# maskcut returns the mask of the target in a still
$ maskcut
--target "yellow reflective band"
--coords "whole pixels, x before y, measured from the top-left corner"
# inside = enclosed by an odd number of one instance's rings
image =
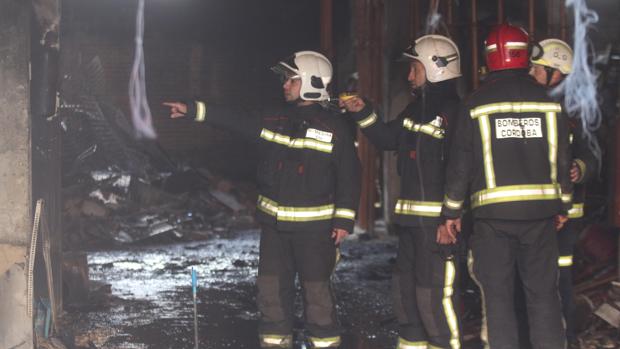
[[[292,335],[260,335],[260,341],[265,344],[272,346],[277,346],[285,348],[288,348],[292,342]]]
[[[561,267],[568,267],[573,265],[573,255],[569,255],[565,256],[560,256],[558,259],[558,266]]]
[[[564,203],[571,203],[572,201],[572,194],[562,194],[561,197],[561,201]]]
[[[454,293],[454,289],[453,287],[456,274],[456,270],[453,259],[446,261],[445,270],[444,293],[442,302],[447,323],[451,334],[450,345],[452,349],[459,349],[460,347],[459,332],[456,314],[452,300],[452,297]]]
[[[487,53],[496,51],[497,49],[497,45],[495,44],[491,44],[493,45],[489,45],[485,47],[485,50]]]
[[[484,167],[487,188],[492,188],[496,187],[495,175],[493,161],[491,135],[491,129],[488,115],[483,115],[478,119],[479,123],[479,127],[481,135],[482,146]]]
[[[341,208],[336,208],[334,215],[334,218],[340,218],[354,220],[355,218],[355,211],[353,210]]]
[[[527,43],[523,42],[506,42],[504,45],[505,47],[513,49],[527,49],[528,45]]]
[[[331,153],[333,148],[333,144],[312,139],[308,138],[302,138],[292,139],[288,136],[279,134],[271,131],[267,129],[262,129],[260,137],[268,141],[280,144],[286,146],[290,148],[303,149],[301,148],[311,149],[327,153]]]
[[[549,112],[561,112],[561,108],[560,104],[556,103],[523,102],[504,102],[500,103],[495,103],[483,105],[470,110],[470,114],[471,118],[476,118],[485,115],[489,115],[497,113],[508,113],[512,112],[516,113],[535,112],[540,112],[544,113]]]
[[[415,201],[411,200],[398,199],[395,208],[395,213],[405,215],[412,215],[432,217],[439,217],[441,212],[442,202]]]
[[[412,120],[408,118],[403,119],[403,127],[408,130],[412,132],[418,132],[426,134],[438,139],[443,139],[445,134],[445,130],[429,123],[425,124],[417,124]]]
[[[476,283],[480,290],[481,294],[481,308],[482,316],[481,327],[480,338],[483,344],[483,349],[488,349],[490,348],[488,340],[488,325],[486,301],[485,293],[484,289],[479,281],[476,276],[474,270],[474,262],[475,264],[473,253],[470,249],[468,252],[467,263],[469,273],[473,281]]]
[[[485,205],[506,202],[522,201],[541,200],[552,200],[560,198],[560,190],[557,184],[533,184],[531,185],[522,185],[502,186],[491,189],[485,189],[477,192],[471,196],[472,207],[474,208]]]
[[[338,335],[337,337],[322,338],[314,337],[310,337],[310,341],[311,341],[314,348],[325,348],[334,347],[340,345],[341,341],[341,339]]]
[[[584,204],[582,203],[575,203],[568,212],[568,217],[572,219],[580,218],[584,216]]]
[[[302,222],[332,219],[335,217],[335,205],[331,204],[311,207],[293,207],[281,206],[276,202],[261,195],[258,196],[257,208],[261,211],[267,214],[275,217],[279,221]],[[341,212],[340,218],[349,218],[352,211],[354,218],[354,212],[351,210],[347,210],[351,212]]]
[[[205,120],[206,116],[206,107],[205,103],[200,101],[196,101],[196,115],[195,120],[199,122],[203,122]]]
[[[464,201],[460,201],[452,200],[446,195],[444,198],[444,200],[443,205],[450,209],[454,210],[458,210],[461,209]]]
[[[397,349],[427,349],[428,347],[428,342],[424,341],[419,341],[411,342],[413,341],[408,341],[401,337],[399,337],[398,342]]]
[[[557,183],[557,156],[558,142],[557,123],[556,112],[546,112],[546,122],[548,143],[549,149],[550,176],[552,183]]]
[[[370,115],[363,119],[359,121],[357,121],[358,125],[362,128],[365,128],[370,126],[376,122],[377,118],[377,116],[375,112],[372,112]]]
[[[580,177],[577,182],[578,183],[582,181],[584,176],[585,176],[586,170],[586,166],[585,162],[580,159],[575,159],[573,160],[579,169],[580,171]]]

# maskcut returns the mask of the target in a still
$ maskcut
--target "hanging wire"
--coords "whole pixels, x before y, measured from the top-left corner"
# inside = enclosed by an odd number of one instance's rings
[[[153,139],[157,137],[156,133],[153,126],[150,108],[148,104],[145,80],[145,71],[143,45],[144,25],[144,0],[139,0],[136,19],[135,54],[129,82],[129,95],[131,114],[131,118],[137,138],[146,138]]]
[[[598,14],[587,7],[585,0],[566,0],[566,7],[573,6],[574,22],[574,41],[573,45],[574,57],[571,73],[550,93],[555,96],[564,96],[564,107],[567,114],[571,117],[577,117],[581,119],[583,135],[587,142],[590,149],[597,159],[600,170],[602,156],[600,147],[595,136],[595,131],[601,126],[602,116],[597,97],[597,84],[593,66],[588,63],[588,52],[593,55],[594,51],[591,42],[587,36],[587,30],[593,24],[598,22]]]

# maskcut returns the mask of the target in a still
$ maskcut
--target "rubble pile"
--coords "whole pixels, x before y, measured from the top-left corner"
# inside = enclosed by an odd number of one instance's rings
[[[86,64],[74,66],[65,76],[62,85],[59,112],[62,128],[62,147],[63,165],[62,169],[64,250],[72,250],[105,245],[124,244],[147,240],[175,241],[205,238],[211,234],[227,231],[232,224],[239,228],[252,224],[253,199],[247,197],[246,193],[252,194],[252,185],[238,191],[235,184],[214,175],[207,169],[173,161],[156,142],[136,139],[132,128],[123,112],[106,98],[104,73],[100,60],[96,57]]]

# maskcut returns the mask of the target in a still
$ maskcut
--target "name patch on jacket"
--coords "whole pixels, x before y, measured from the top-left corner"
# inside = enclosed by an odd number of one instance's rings
[[[332,139],[333,135],[332,133],[315,129],[313,128],[308,128],[306,134],[305,138],[310,138],[318,140],[323,142],[330,143]]]
[[[541,118],[537,118],[504,118],[495,120],[496,134],[496,139],[515,138],[542,138],[543,136],[541,124],[542,122]]]

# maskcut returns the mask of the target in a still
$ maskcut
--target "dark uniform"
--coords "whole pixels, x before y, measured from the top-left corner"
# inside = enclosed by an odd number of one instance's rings
[[[460,344],[459,326],[455,307],[457,294],[455,290],[456,264],[453,256],[440,253],[440,247],[436,242],[436,234],[444,193],[443,189],[445,168],[446,132],[453,119],[459,101],[453,80],[433,84],[427,83],[416,100],[405,108],[395,120],[385,123],[379,120],[377,114],[368,106],[359,112],[351,113],[362,131],[376,147],[382,150],[397,152],[398,172],[401,178],[400,194],[394,210],[394,221],[398,228],[399,244],[393,278],[394,306],[400,326],[398,349],[427,348],[427,344],[435,348],[458,348]]]
[[[570,137],[572,160],[580,169],[581,176],[574,186],[573,203],[571,208],[568,213],[569,220],[565,225],[558,233],[558,238],[559,258],[558,262],[560,274],[559,283],[560,294],[562,302],[562,307],[566,324],[566,334],[569,342],[576,340],[574,329],[574,305],[572,271],[573,259],[573,253],[579,234],[584,227],[583,221],[585,197],[585,184],[595,177],[597,172],[597,161],[582,134],[582,128],[579,120],[569,119],[570,131]]]
[[[483,85],[466,100],[459,115],[447,171],[446,195],[442,212],[447,219],[460,217],[464,200],[469,192],[474,221],[474,230],[469,242],[471,250],[468,263],[471,275],[480,287],[483,300],[483,324],[481,338],[491,348],[518,349],[518,338],[514,302],[515,267],[523,281],[529,321],[531,342],[534,348],[556,349],[566,347],[557,285],[558,265],[558,252],[554,220],[555,215],[567,212],[570,207],[572,187],[569,176],[568,128],[560,106],[549,98],[545,89],[522,69],[509,69],[491,73]]]
[[[298,273],[303,292],[306,328],[314,348],[336,347],[341,343],[330,279],[336,264],[338,252],[331,235],[333,229],[343,229],[352,233],[360,192],[360,167],[350,130],[343,120],[316,104],[308,106],[288,106],[261,114],[237,108],[225,107],[197,102],[188,104],[188,114],[202,121],[234,131],[257,143],[259,158],[257,177],[259,192],[256,216],[262,227],[258,280],[258,307],[261,314],[259,332],[262,347],[291,348],[294,315],[295,277]]]

